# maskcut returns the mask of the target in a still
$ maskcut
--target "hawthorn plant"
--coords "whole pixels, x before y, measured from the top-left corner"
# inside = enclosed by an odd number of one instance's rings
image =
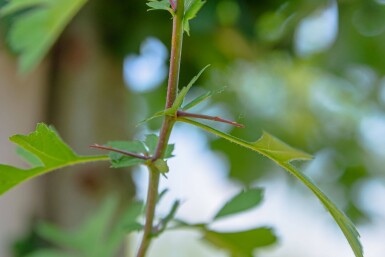
[[[81,237],[84,233],[91,237],[96,233],[86,233],[98,224],[100,234],[108,224],[108,213],[113,212],[115,203],[108,199],[99,212],[75,234],[63,234],[57,229],[48,226],[42,229],[42,234],[55,242],[77,250],[85,256],[96,256],[105,257],[113,255],[126,234],[135,231],[143,231],[136,257],[146,257],[151,242],[169,227],[195,229],[201,232],[205,240],[227,251],[233,256],[252,256],[254,249],[272,244],[277,240],[272,228],[260,227],[243,231],[227,233],[214,231],[209,228],[210,222],[206,224],[191,224],[175,218],[175,214],[180,205],[179,201],[175,201],[168,215],[158,218],[156,214],[156,205],[165,192],[158,193],[159,180],[167,173],[172,174],[166,161],[173,156],[174,145],[168,144],[174,125],[178,122],[186,123],[265,156],[301,182],[312,191],[330,213],[344,234],[356,257],[364,257],[358,233],[354,225],[344,213],[303,173],[291,163],[298,160],[311,160],[312,156],[288,145],[267,132],[263,132],[258,140],[250,142],[220,131],[201,122],[205,120],[226,123],[242,129],[243,125],[223,118],[191,112],[190,109],[211,97],[210,91],[187,103],[183,100],[207,66],[178,92],[183,36],[190,33],[189,22],[194,18],[206,2],[201,0],[149,0],[147,4],[151,10],[164,10],[169,12],[172,18],[172,32],[169,71],[165,108],[142,122],[157,118],[164,119],[158,135],[147,135],[145,140],[121,141],[109,142],[103,145],[95,144],[90,147],[109,152],[109,155],[87,156],[78,155],[62,140],[54,128],[42,123],[38,124],[35,131],[27,135],[14,135],[9,139],[18,146],[17,154],[31,166],[28,170],[0,163],[0,195],[21,183],[40,175],[65,167],[77,164],[100,161],[110,161],[113,168],[129,167],[136,165],[143,165],[147,167],[149,175],[147,198],[145,204],[135,203],[130,206],[117,223],[117,227],[107,241],[90,247],[87,240],[95,242],[95,238]],[[33,68],[44,56],[69,21],[86,2],[85,0],[11,0],[3,6],[0,12],[1,17],[13,17],[7,43],[20,55],[19,62],[21,71],[26,72]],[[263,189],[253,188],[242,191],[227,202],[213,218],[211,222],[257,207],[263,198]],[[32,256],[70,256],[63,253],[52,250],[46,250]],[[144,222],[140,223],[140,215],[144,215]]]

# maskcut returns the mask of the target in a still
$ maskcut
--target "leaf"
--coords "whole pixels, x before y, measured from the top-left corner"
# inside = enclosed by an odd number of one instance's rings
[[[167,226],[169,223],[169,222],[173,220],[180,205],[180,201],[179,200],[175,200],[168,214],[161,220],[159,225],[158,226],[158,230],[154,235],[154,236],[158,236],[164,232],[167,228]]]
[[[194,19],[199,11],[203,6],[206,2],[207,1],[197,0],[186,0],[185,3],[185,13],[183,21],[184,29],[189,36],[190,27],[189,24],[190,20]]]
[[[161,1],[153,0],[149,0],[149,2],[145,4],[150,7],[149,11],[154,10],[165,10],[169,11],[173,16],[174,14],[174,12],[170,6],[170,4],[169,0],[159,0]]]
[[[145,163],[146,161],[142,159],[136,158],[118,153],[116,152],[111,152],[110,151],[109,156],[111,160],[111,167],[116,168],[121,168],[133,166]],[[143,143],[143,142],[136,140],[132,141],[112,141],[107,143],[108,146],[121,150],[136,153],[148,155],[148,152]]]
[[[0,16],[10,15],[25,11],[14,19],[8,35],[8,42],[13,50],[19,54],[19,65],[22,72],[30,71],[34,67],[41,61],[66,26],[72,18],[86,2],[86,0],[12,0],[0,10]]]
[[[259,188],[253,188],[255,189],[251,189],[244,191],[242,191],[227,202],[219,211],[215,216],[214,219],[215,220],[231,215],[232,215],[248,210],[257,206],[260,204],[263,198],[263,189]]]
[[[41,250],[34,252],[31,254],[26,255],[26,257],[73,257],[73,255],[56,250]]]
[[[156,160],[155,160],[153,164],[157,171],[158,171],[163,174],[167,173],[169,172],[169,168],[166,161],[162,159],[158,159]]]
[[[196,76],[194,76],[187,86],[182,89],[177,96],[172,107],[171,108],[174,112],[175,114],[182,105],[184,100],[188,92],[201,75],[210,65],[206,65]]]
[[[231,253],[231,256],[242,257],[253,257],[253,252],[255,249],[274,244],[278,240],[271,228],[262,227],[254,229],[240,232],[229,232],[231,233],[217,232],[208,230],[204,231],[204,239],[212,244],[217,247],[225,250]]]
[[[107,143],[107,145],[116,149],[144,155],[147,156],[151,156],[155,154],[155,153],[159,138],[156,134],[147,135],[145,141],[143,142],[137,140],[131,141],[112,141]],[[109,156],[111,160],[112,168],[120,168],[133,166],[146,163],[146,160],[133,157],[125,155],[120,153],[114,152],[110,152]],[[165,159],[173,157],[172,153],[174,149],[174,144],[169,144],[166,149],[165,155],[164,157]],[[159,163],[159,168],[162,168],[162,170],[165,170],[165,166]]]
[[[50,224],[44,223],[39,226],[38,231],[41,236],[47,240],[63,248],[70,249],[77,252],[82,256],[103,257],[109,257],[115,255],[124,239],[127,233],[133,231],[133,228],[140,230],[140,224],[136,222],[136,220],[143,210],[143,203],[137,202],[130,204],[123,214],[116,218],[116,214],[118,210],[118,202],[116,197],[110,196],[105,199],[101,205],[100,209],[96,211],[93,215],[87,218],[85,222],[75,231],[67,231]]]
[[[20,147],[17,147],[16,150],[17,155],[18,155],[26,162],[31,165],[32,168],[44,166],[44,165],[40,160],[40,159],[35,156],[35,155],[28,151]]]
[[[210,91],[194,99],[183,107],[182,106],[182,110],[186,111],[186,110],[190,109],[199,104],[207,99],[212,96],[212,92]]]
[[[351,221],[314,183],[311,179],[291,165],[290,162],[296,160],[306,160],[311,159],[310,155],[293,148],[276,138],[265,132],[263,134],[259,140],[255,142],[248,142],[205,125],[185,118],[179,118],[179,120],[189,123],[239,145],[261,154],[273,161],[302,182],[304,184],[316,195],[330,213],[344,234],[350,245],[356,257],[363,257],[363,253],[362,246],[359,239],[360,236],[354,225]]]
[[[28,135],[16,135],[11,137],[10,140],[19,146],[23,150],[17,150],[27,162],[33,166],[29,169],[22,169],[8,165],[0,164],[0,195],[4,193],[19,184],[30,179],[57,169],[77,164],[104,160],[108,160],[107,156],[78,156],[69,146],[65,144],[59,136],[53,129],[42,123],[41,123],[36,126],[36,131]]]
[[[157,143],[158,145],[159,138],[157,135],[153,134],[150,134],[146,136],[145,143],[147,147],[150,154],[150,155],[154,155],[155,154]],[[173,153],[175,146],[174,144],[168,144],[168,145],[165,152],[164,158],[167,159],[173,157]]]

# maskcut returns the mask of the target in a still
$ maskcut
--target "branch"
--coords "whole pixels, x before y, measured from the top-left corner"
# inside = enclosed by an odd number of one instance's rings
[[[173,17],[173,27],[170,60],[169,78],[168,82],[166,104],[165,109],[171,108],[176,98],[179,81],[179,77],[181,57],[184,28],[183,30],[184,4],[184,0],[177,0],[176,9],[176,13]],[[150,174],[149,179],[149,183],[146,207],[146,217],[143,235],[136,257],[144,257],[150,245],[152,238],[154,217],[159,184],[160,172],[152,165],[148,165]],[[175,117],[165,116],[160,133],[158,144],[156,148],[155,154],[152,158],[152,162],[163,157],[165,153],[171,132],[175,122]]]

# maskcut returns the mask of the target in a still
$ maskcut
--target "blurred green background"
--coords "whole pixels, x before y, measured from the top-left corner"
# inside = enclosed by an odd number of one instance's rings
[[[201,68],[210,62],[211,66],[201,79],[198,86],[193,88],[192,96],[210,90],[215,93],[205,108],[196,109],[207,114],[218,115],[245,124],[246,129],[235,129],[225,126],[219,128],[247,140],[256,140],[264,129],[291,145],[315,155],[314,161],[299,166],[364,230],[363,241],[368,250],[368,257],[381,256],[385,249],[369,238],[385,238],[384,234],[371,234],[369,227],[384,228],[385,180],[384,171],[385,137],[385,2],[381,0],[298,0],[288,1],[208,0],[196,19],[191,22],[191,35],[184,38],[181,85],[185,85]],[[167,50],[170,46],[171,22],[168,12],[148,11],[144,1],[112,0],[108,1],[96,0],[87,4],[69,26],[40,66],[27,76],[18,77],[15,58],[5,42],[11,22],[7,19],[2,21],[1,74],[3,79],[0,96],[4,106],[7,99],[21,109],[2,106],[0,117],[9,125],[0,125],[1,143],[12,133],[29,132],[35,122],[44,121],[54,124],[67,142],[81,153],[89,152],[88,145],[119,139],[126,139],[159,129],[160,121],[151,121],[147,126],[135,127],[138,122],[163,108],[168,58]],[[24,223],[33,225],[35,217],[44,217],[65,226],[72,226],[85,217],[88,209],[96,207],[105,193],[117,189],[121,194],[134,196],[136,191],[130,172],[111,173],[106,166],[79,167],[80,172],[61,172],[45,177],[39,185],[39,208],[24,215]],[[214,137],[206,137],[207,147],[225,164],[219,172],[239,188],[262,184],[274,192],[277,179],[300,195],[311,195],[294,180],[277,171],[273,164],[251,152]],[[258,256],[296,257],[305,256],[354,256],[334,253],[330,255],[317,252],[311,255],[294,246],[284,254],[271,248],[269,255],[262,253]],[[27,98],[34,96],[34,103],[27,106],[22,94]],[[0,214],[9,207],[2,201]],[[40,88],[36,97],[28,91],[36,92],[32,87]],[[191,141],[177,148],[190,148]],[[19,90],[9,96],[5,93],[15,89]],[[12,148],[5,144],[2,153]],[[23,229],[19,228],[14,237],[21,234]],[[286,212],[283,206],[277,212]],[[305,242],[307,234],[301,234]]]

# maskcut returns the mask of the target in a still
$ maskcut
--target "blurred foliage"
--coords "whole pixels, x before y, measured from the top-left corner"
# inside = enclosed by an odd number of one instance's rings
[[[385,55],[385,6],[381,1],[369,0],[341,0],[337,1],[317,0],[271,1],[237,0],[209,0],[199,14],[199,18],[191,22],[192,37],[186,36],[183,55],[181,86],[187,85],[190,78],[209,62],[213,65],[208,74],[201,75],[205,83],[198,84],[203,88],[217,92],[211,99],[209,107],[224,106],[218,104],[225,103],[224,113],[246,124],[246,130],[235,129],[232,134],[240,138],[254,139],[257,132],[267,130],[291,145],[315,154],[315,161],[304,167],[322,186],[343,188],[341,197],[336,191],[327,192],[334,198],[338,198],[351,218],[363,221],[368,219],[365,208],[355,199],[369,179],[385,180],[383,172],[385,150],[384,134],[385,120],[385,63],[381,57]],[[106,50],[115,58],[123,59],[127,54],[138,51],[140,43],[150,35],[158,38],[169,47],[171,31],[171,21],[167,12],[153,12],[149,15],[143,2],[122,0],[100,1],[89,3]],[[326,48],[304,56],[296,52],[296,42],[299,29],[304,20],[327,8],[332,2],[338,5],[338,32],[331,45]],[[224,153],[230,160],[230,178],[248,185],[263,177],[271,176],[271,164],[249,152],[225,141],[212,138],[211,149]],[[161,87],[130,99],[129,107],[141,105],[142,117],[163,109],[165,88]],[[154,121],[149,124],[150,129],[157,129],[161,123]],[[202,91],[198,86],[191,90],[197,93]],[[314,29],[314,36],[321,32]]]
[[[97,257],[108,257],[115,256],[119,250],[127,234],[133,231],[140,230],[142,227],[136,220],[143,210],[143,204],[139,202],[132,203],[129,207],[119,211],[120,215],[116,215],[119,209],[117,197],[110,196],[103,202],[98,210],[87,218],[88,219],[74,231],[66,231],[51,224],[45,223],[38,225],[37,229],[37,233],[17,245],[17,251],[15,256],[42,257],[82,256]],[[49,248],[43,247],[40,248],[34,245],[34,252],[29,251],[31,245],[36,241],[35,236],[39,239],[43,238],[57,247],[53,246]]]
[[[253,139],[258,131],[267,130],[291,145],[315,154],[321,160],[304,167],[307,172],[316,175],[317,182],[329,188],[338,187],[344,188],[342,197],[336,191],[330,192],[331,198],[338,199],[351,218],[363,221],[368,219],[363,206],[357,203],[354,198],[370,178],[384,179],[382,172],[384,151],[374,145],[371,124],[381,126],[384,122],[384,92],[383,80],[385,65],[381,58],[385,53],[383,45],[385,34],[383,28],[385,21],[378,18],[385,6],[378,1],[349,0],[336,2],[338,9],[338,33],[330,47],[303,57],[296,52],[295,43],[300,24],[306,19],[330,6],[333,1],[313,1],[309,0],[283,1],[210,0],[191,24],[193,36],[185,38],[182,67],[181,86],[186,85],[188,81],[200,68],[208,63],[213,64],[208,74],[202,76],[205,82],[197,85],[218,93],[212,97],[209,107],[221,107],[225,115],[246,124],[246,130],[234,129],[231,133],[239,138]],[[252,153],[224,141],[212,139],[212,150],[223,152],[230,160],[230,178],[250,184],[262,177],[271,176],[272,165]],[[154,35],[169,47],[170,21],[161,12],[148,15],[139,11],[128,16],[127,29],[132,38],[125,33],[115,34],[131,42],[123,45],[124,53],[135,52],[145,35]],[[146,105],[143,116],[156,112],[163,108],[164,88],[159,88],[132,101]],[[158,128],[161,124],[155,120],[148,125],[152,129]],[[194,86],[191,93],[199,95],[203,90]],[[112,51],[117,50],[115,46],[105,44]],[[379,144],[384,140],[378,138]],[[135,5],[129,1],[128,5]]]

